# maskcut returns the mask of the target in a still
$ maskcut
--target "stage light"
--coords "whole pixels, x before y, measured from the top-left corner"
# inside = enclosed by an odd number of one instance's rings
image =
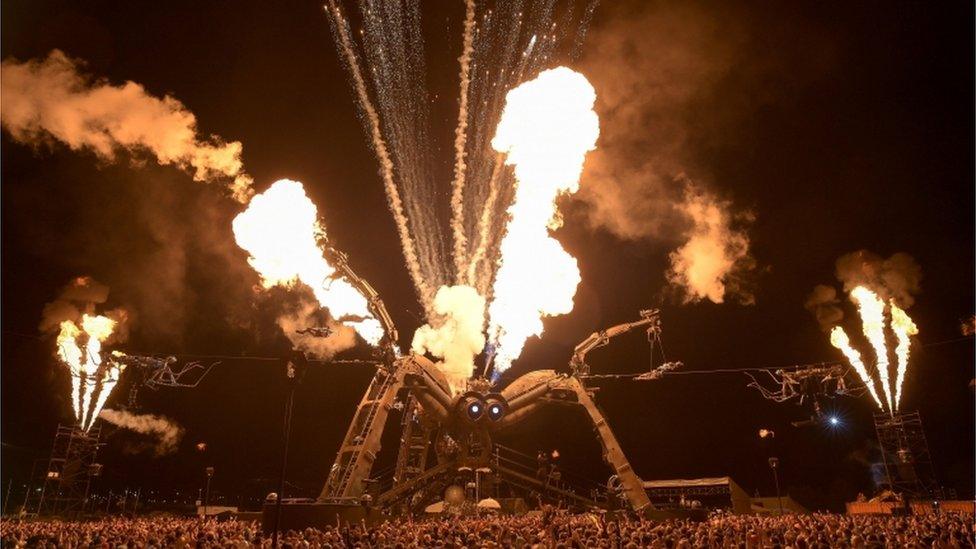
[[[830,416],[828,419],[829,424],[832,426],[839,426],[841,422],[839,418],[836,416]]]

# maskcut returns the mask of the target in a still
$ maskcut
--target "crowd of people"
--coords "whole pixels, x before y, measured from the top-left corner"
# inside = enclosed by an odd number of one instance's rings
[[[399,519],[369,527],[359,524],[283,532],[279,541],[282,547],[297,548],[381,547],[402,548],[424,547],[449,548],[641,548],[835,548],[961,548],[974,546],[973,515],[947,513],[905,517],[823,514],[770,516],[715,514],[703,521],[678,520],[654,521],[639,519],[605,520],[601,515],[549,512],[540,514],[419,520]],[[113,518],[82,522],[51,520],[4,520],[0,532],[3,547],[127,548],[196,547],[219,548],[270,547],[272,542],[256,522],[231,520],[221,521],[171,517]]]

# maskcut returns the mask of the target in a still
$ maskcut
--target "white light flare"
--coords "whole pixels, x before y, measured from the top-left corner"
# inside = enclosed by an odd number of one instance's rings
[[[492,145],[497,152],[507,153],[505,163],[513,166],[517,183],[513,203],[508,209],[509,221],[500,248],[500,264],[493,289],[494,299],[489,308],[489,336],[495,348],[495,371],[500,374],[519,356],[528,337],[541,335],[543,329],[542,318],[571,312],[580,276],[577,263],[549,233],[561,225],[555,202],[559,195],[576,192],[586,153],[594,149],[599,132],[599,120],[593,109],[596,93],[583,75],[562,66],[540,73],[537,78],[510,91]]]
[[[329,310],[332,317],[352,327],[371,345],[377,345],[384,334],[382,327],[370,312],[366,298],[346,280],[338,277],[336,270],[326,259],[318,241],[326,235],[324,229],[318,220],[317,208],[308,197],[300,182],[283,179],[274,183],[265,192],[253,197],[246,210],[233,219],[233,230],[237,244],[249,254],[249,263],[260,275],[264,287],[269,288],[277,285],[289,287],[300,281],[310,287],[320,305]]]
[[[879,397],[871,377],[858,351],[851,346],[849,338],[843,328],[839,326],[835,326],[832,330],[830,336],[830,341],[833,346],[842,351],[864,384],[868,389],[874,400],[879,408],[884,412],[884,407]]]
[[[892,299],[890,303],[891,315],[891,327],[897,338],[896,354],[897,360],[897,370],[895,386],[894,406],[896,412],[900,404],[902,389],[907,369],[909,357],[909,351],[911,342],[910,337],[918,334],[917,326],[904,310],[898,307]]]
[[[884,302],[874,292],[863,286],[857,286],[851,292],[851,297],[857,306],[862,320],[863,333],[874,350],[876,357],[876,366],[884,399],[889,409],[894,414],[893,399],[890,381],[889,362],[884,331],[885,322],[884,315]]]

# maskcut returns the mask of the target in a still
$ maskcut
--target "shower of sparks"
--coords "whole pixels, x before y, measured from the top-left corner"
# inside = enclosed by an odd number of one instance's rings
[[[450,193],[445,193],[435,177],[433,152],[439,148],[429,135],[429,94],[427,88],[419,1],[389,2],[366,0],[356,1],[359,28],[355,32],[338,0],[328,0],[325,8],[342,61],[348,71],[360,114],[380,163],[380,170],[400,235],[409,268],[428,319],[434,318],[432,300],[437,287],[455,284],[471,285],[488,298],[497,268],[498,249],[507,219],[504,215],[514,195],[514,180],[501,155],[489,146],[508,91],[560,61],[577,54],[597,2],[570,2],[557,8],[552,0],[464,1],[464,26],[460,37],[458,119],[454,135],[454,167]],[[446,244],[444,234],[452,237],[453,245]]]
[[[430,134],[430,115],[419,1],[389,2],[358,0],[348,14],[337,0],[327,0],[325,9],[342,62],[347,69],[361,119],[380,165],[380,172],[401,241],[407,265],[427,317],[426,330],[439,330],[445,321],[432,304],[438,290],[458,286],[472,287],[496,312],[481,312],[501,369],[518,357],[526,336],[542,333],[540,316],[569,312],[579,276],[575,263],[546,232],[557,217],[552,201],[558,193],[571,191],[576,183],[550,181],[553,189],[539,190],[539,182],[527,182],[523,191],[517,191],[514,144],[501,151],[491,146],[509,91],[578,54],[598,1],[574,1],[558,4],[552,0],[465,1],[458,54],[458,115],[453,137],[453,176],[448,193],[435,177],[439,161],[432,154],[440,148]],[[522,231],[531,226],[537,252],[547,252],[554,257],[552,281],[542,281],[542,274],[515,267],[522,261],[509,231]],[[520,308],[511,303],[519,286],[546,288],[547,294],[536,292],[539,302]],[[582,153],[568,153],[556,169],[579,172]],[[533,318],[521,318],[517,312],[523,309]],[[506,281],[495,283],[504,268]]]

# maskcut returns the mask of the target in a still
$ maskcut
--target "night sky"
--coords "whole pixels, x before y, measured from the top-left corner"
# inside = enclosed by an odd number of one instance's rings
[[[841,359],[803,302],[817,283],[841,287],[834,273],[837,258],[863,248],[884,257],[904,251],[920,265],[924,276],[910,313],[919,327],[902,408],[921,412],[939,480],[964,497],[974,495],[973,337],[964,338],[959,325],[974,314],[973,6],[969,3],[842,2],[670,3],[605,3],[596,11],[581,58],[574,64],[615,105],[597,101],[605,140],[584,173],[579,197],[564,200],[565,225],[556,236],[578,261],[583,278],[571,314],[546,320],[544,337],[530,341],[511,373],[565,366],[574,345],[596,329],[635,319],[640,308],[661,307],[666,355],[695,371],[796,365]],[[89,275],[112,288],[107,307],[126,306],[135,314],[130,339],[119,348],[135,353],[227,356],[196,390],[141,392],[141,411],[167,415],[187,430],[177,454],[154,458],[132,433],[107,430],[102,488],[198,487],[206,464],[216,467],[215,490],[229,496],[262,492],[264,480],[276,476],[284,395],[283,362],[290,345],[275,327],[269,303],[286,295],[256,295],[257,276],[234,243],[229,224],[241,207],[219,190],[145,157],[121,155],[114,164],[60,145],[32,147],[17,143],[4,131],[2,145],[2,481],[25,482],[35,458],[46,458],[57,424],[71,420],[68,375],[54,355],[54,338],[37,330],[43,308],[73,276]],[[201,132],[242,142],[244,163],[260,191],[281,177],[302,181],[326,222],[331,239],[382,295],[406,344],[423,317],[407,273],[381,184],[321,7],[317,2],[87,2],[7,1],[2,4],[2,57],[42,58],[55,48],[86,62],[86,72],[119,84],[132,79],[156,96],[173,95],[196,115]],[[656,382],[602,381],[597,396],[632,464],[644,480],[729,475],[751,492],[773,490],[766,457],[777,454],[786,491],[812,507],[835,507],[872,487],[869,464],[878,461],[869,397],[830,401],[843,423],[837,430],[789,425],[810,415],[810,408],[764,401],[741,372],[669,376]],[[683,303],[666,281],[669,252],[682,243],[682,227],[656,216],[668,194],[660,175],[679,173],[705,185],[747,221],[755,267],[745,275],[756,303]],[[372,371],[362,365],[315,367],[297,393],[289,477],[294,495],[316,495]],[[443,194],[435,199],[448,200],[463,2],[424,6],[428,82]],[[554,411],[526,424],[506,441],[528,452],[558,447],[565,466],[602,481],[608,474],[582,412],[560,419]],[[637,372],[648,368],[648,347],[642,333],[632,333],[589,356],[595,373]],[[641,229],[625,234],[590,203],[603,185],[617,185],[632,207],[619,219]],[[859,332],[852,304],[844,302],[848,332]],[[759,445],[759,428],[776,431],[773,448]],[[129,387],[124,382],[108,406],[121,404]],[[364,344],[338,358],[369,356]],[[637,112],[623,121],[625,104]]]

